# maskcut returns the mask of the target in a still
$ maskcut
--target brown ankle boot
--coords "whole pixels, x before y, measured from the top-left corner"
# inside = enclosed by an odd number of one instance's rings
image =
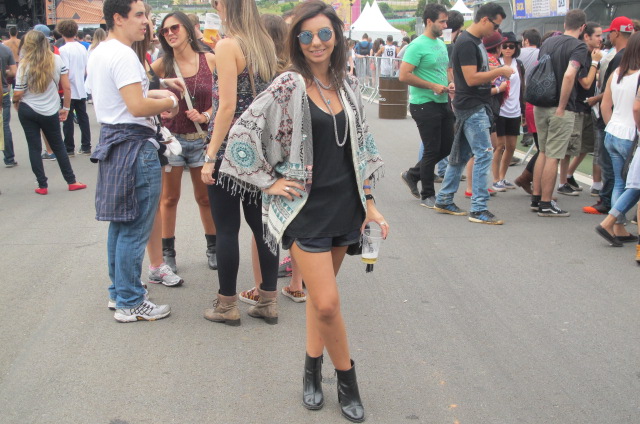
[[[258,303],[250,308],[248,311],[248,315],[255,318],[261,318],[265,320],[265,322],[272,325],[277,324],[278,320],[277,299],[278,291],[264,291],[258,287],[258,291],[260,296]]]
[[[232,326],[239,326],[241,323],[239,310],[237,305],[238,295],[230,296],[224,296],[217,293],[217,297],[214,301],[213,308],[205,310],[204,317],[208,320],[223,323]]]
[[[526,169],[525,169],[520,176],[515,179],[514,183],[521,188],[531,195],[532,193],[532,188],[533,174]]]

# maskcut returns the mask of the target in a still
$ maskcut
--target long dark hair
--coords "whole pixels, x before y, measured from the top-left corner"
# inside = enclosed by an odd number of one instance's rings
[[[178,11],[167,14],[164,18],[160,26],[160,30],[164,27],[164,23],[168,18],[173,17],[179,21],[181,26],[187,31],[189,45],[196,52],[201,52],[202,50],[198,42],[193,25],[188,17],[185,13]],[[172,75],[174,72],[174,55],[173,48],[169,45],[164,36],[159,34],[159,39],[164,53],[162,58],[163,60],[164,76]]]
[[[619,72],[617,84],[618,82],[618,85],[629,70],[636,70],[640,69],[640,33],[634,33],[629,39],[619,66],[618,72]]]
[[[346,74],[346,65],[347,49],[343,32],[343,23],[331,6],[319,0],[311,0],[299,4],[294,10],[295,18],[290,30],[288,42],[291,62],[293,70],[300,73],[307,81],[312,81],[314,76],[307,63],[299,43],[298,35],[301,31],[302,24],[307,20],[322,14],[327,17],[331,21],[335,44],[330,59],[330,77],[332,85],[337,88],[342,87]]]
[[[148,20],[147,25],[147,30],[143,39],[144,40],[136,41],[134,42],[131,47],[139,58],[139,60],[145,69],[146,71],[147,67],[145,64],[150,65],[147,61],[146,55],[151,43],[151,36],[152,26],[151,22],[149,18],[152,8],[148,3],[145,3],[145,14]]]
[[[277,59],[278,57],[278,67],[277,72],[282,73],[289,63],[287,44],[288,27],[284,19],[280,16],[272,14],[262,14],[260,18],[264,25],[267,32],[271,37],[274,43]]]

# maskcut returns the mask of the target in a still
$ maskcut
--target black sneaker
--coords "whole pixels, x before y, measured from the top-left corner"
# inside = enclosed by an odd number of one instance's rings
[[[567,183],[566,183],[557,189],[557,193],[570,196],[578,196],[579,192],[575,190]]]
[[[467,215],[467,212],[461,209],[454,204],[456,203],[447,204],[443,204],[435,203],[434,208],[437,212],[445,214],[449,214],[459,216],[463,216]]]
[[[409,189],[411,193],[412,196],[418,199],[421,197],[417,186],[417,182],[411,180],[409,176],[407,171],[401,173],[401,177]]]
[[[573,190],[578,191],[578,192],[584,190],[579,185],[573,176],[567,178],[567,183]]]
[[[541,201],[538,212],[538,216],[543,217],[569,217],[570,213],[559,208],[556,202],[551,201],[549,206],[543,206]]]
[[[532,200],[530,206],[531,211],[534,212],[538,212],[539,210],[539,201],[537,200]]]
[[[5,163],[5,167],[8,168],[12,168],[18,165],[18,164],[14,159],[14,161],[7,163]]]
[[[75,152],[73,151],[67,151],[68,158],[69,157],[75,157]]]
[[[487,224],[492,225],[502,225],[504,222],[498,219],[488,210],[477,212],[470,212],[468,220],[471,222]]]

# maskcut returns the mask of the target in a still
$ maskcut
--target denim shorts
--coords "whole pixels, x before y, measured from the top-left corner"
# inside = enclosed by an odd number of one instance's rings
[[[302,250],[309,253],[321,253],[331,251],[331,247],[343,247],[358,243],[359,243],[361,234],[359,229],[340,236],[332,237],[306,238],[297,238],[284,235],[282,239],[282,248],[286,250],[290,249],[294,242]]]
[[[179,155],[171,155],[168,159],[169,165],[173,167],[182,167],[187,166],[190,168],[202,167],[204,164],[205,150],[205,140],[202,138],[192,140],[188,140],[177,135],[174,136],[179,140],[183,152]]]

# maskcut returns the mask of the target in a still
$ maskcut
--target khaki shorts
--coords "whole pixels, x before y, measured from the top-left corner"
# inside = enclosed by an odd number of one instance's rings
[[[541,107],[535,106],[534,111],[535,122],[538,133],[538,140],[540,151],[548,157],[556,159],[562,159],[567,155],[567,151],[572,133],[574,128],[574,123],[576,114],[567,110],[562,117],[555,116],[556,107]]]

